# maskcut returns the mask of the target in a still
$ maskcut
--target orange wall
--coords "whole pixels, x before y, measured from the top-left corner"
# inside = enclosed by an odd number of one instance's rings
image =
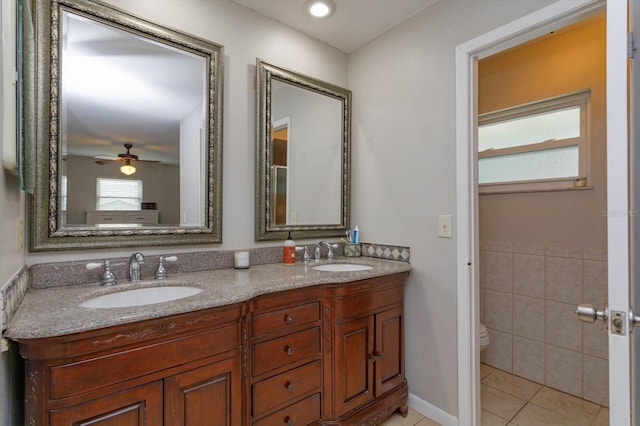
[[[571,27],[543,37],[538,40],[482,60],[478,65],[479,81],[478,101],[480,114],[520,104],[591,88],[590,165],[590,184],[594,190],[480,195],[480,239],[487,241],[504,241],[570,245],[606,248],[606,219],[603,214],[606,202],[605,39],[605,16],[602,14]]]

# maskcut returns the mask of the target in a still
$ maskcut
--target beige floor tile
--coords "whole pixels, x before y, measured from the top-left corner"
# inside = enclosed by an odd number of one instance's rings
[[[416,426],[441,426],[440,424],[427,418],[424,418],[423,420],[419,422]]]
[[[481,408],[497,416],[506,420],[510,420],[524,405],[525,401],[484,384],[481,387]]]
[[[543,387],[530,401],[536,405],[567,418],[573,419],[583,424],[589,425],[594,420],[600,409],[599,405],[595,404],[547,387]]]
[[[406,418],[402,416],[399,412],[396,412],[381,424],[381,426],[414,426],[421,422],[425,417],[415,411],[410,409],[408,413]]]
[[[591,425],[592,426],[609,426],[609,409],[604,407],[602,407],[598,413],[598,414],[595,419]]]
[[[525,401],[527,401],[536,394],[541,387],[541,385],[517,376],[499,370],[498,369],[481,381],[482,383],[514,396]]]
[[[485,410],[481,410],[481,426],[504,426],[507,424],[507,420],[501,418]]]
[[[480,375],[481,379],[483,379],[489,375],[491,373],[496,370],[495,368],[483,363],[481,363],[480,366]]]
[[[521,426],[578,426],[589,425],[589,422],[585,423],[583,421],[570,417],[566,417],[557,413],[538,406],[529,402],[515,417],[510,424]]]

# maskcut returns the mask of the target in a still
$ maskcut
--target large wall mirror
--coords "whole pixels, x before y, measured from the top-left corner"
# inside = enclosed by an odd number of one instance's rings
[[[349,90],[275,66],[257,59],[257,100],[256,207],[256,240],[283,240],[290,230],[295,239],[334,236],[342,236],[349,227],[350,197],[350,126],[351,94]]]
[[[157,25],[95,0],[35,0],[33,10],[35,46],[24,46],[28,51],[26,67],[32,74],[27,80],[26,125],[36,131],[28,141],[35,150],[36,188],[31,205],[31,251],[178,244],[221,243],[221,188],[222,46]]]

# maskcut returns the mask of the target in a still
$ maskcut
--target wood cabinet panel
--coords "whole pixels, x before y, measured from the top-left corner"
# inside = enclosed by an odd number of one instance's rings
[[[321,400],[319,392],[301,401],[283,409],[254,423],[255,426],[286,426],[309,425],[317,421],[321,418],[320,406]]]
[[[320,320],[320,306],[319,302],[314,302],[306,304],[289,307],[282,309],[252,316],[252,338],[276,331],[282,331],[305,324]]]
[[[337,415],[342,415],[374,398],[374,366],[371,358],[374,348],[374,318],[370,316],[336,326],[335,359],[334,393],[334,404]]]
[[[225,327],[185,337],[177,338],[145,346],[61,365],[57,365],[50,368],[51,397],[56,399],[78,394],[168,368],[174,365],[182,364],[240,347],[240,332],[238,323]]]
[[[163,426],[163,410],[162,391],[163,387],[161,382],[154,382],[147,385],[132,389],[112,395],[59,410],[50,411],[50,426],[90,426]]]
[[[309,329],[257,344],[252,346],[252,366],[253,376],[256,376],[303,359],[320,355],[321,350],[320,333],[320,327],[314,327]]]
[[[376,310],[389,305],[403,303],[404,291],[402,286],[381,290],[362,293],[346,297],[336,302],[336,316],[341,319],[347,319],[359,316],[363,314],[370,313]]]
[[[320,390],[322,382],[322,370],[320,361],[316,361],[297,368],[293,369],[257,383],[252,386],[251,398],[252,408],[252,414],[254,418],[259,418],[271,409],[287,403],[315,390]]]
[[[167,378],[165,382],[164,398],[165,402],[165,424],[173,426],[234,426],[240,424],[242,413],[241,403],[242,399],[241,370],[239,357],[234,357]]]
[[[377,359],[375,364],[376,368],[376,378],[375,389],[376,397],[399,386],[404,382],[404,358],[403,325],[404,317],[402,308],[395,308],[376,315],[376,353]]]

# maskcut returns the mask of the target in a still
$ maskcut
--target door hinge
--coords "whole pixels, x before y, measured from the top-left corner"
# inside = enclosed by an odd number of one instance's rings
[[[627,39],[627,57],[633,59],[634,57],[634,53],[636,49],[635,44],[634,37],[634,33],[632,32],[628,32]]]

